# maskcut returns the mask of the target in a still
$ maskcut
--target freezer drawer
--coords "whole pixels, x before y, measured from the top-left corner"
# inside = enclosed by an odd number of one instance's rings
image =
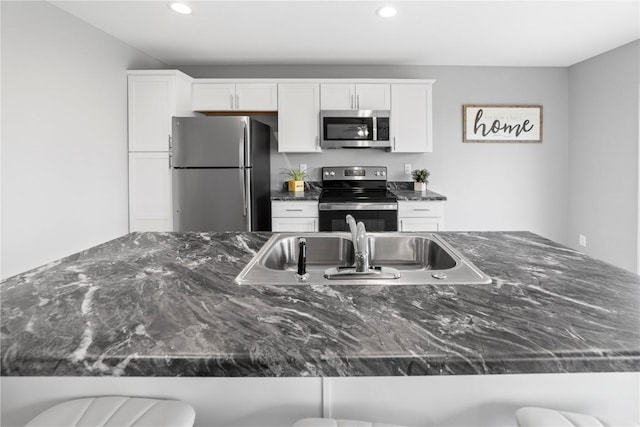
[[[250,231],[251,209],[247,191],[248,171],[241,169],[173,169],[173,178],[174,231]]]
[[[220,167],[229,168],[246,166],[246,158],[250,155],[248,143],[249,139],[249,119],[245,117],[173,117],[172,162],[174,167]]]

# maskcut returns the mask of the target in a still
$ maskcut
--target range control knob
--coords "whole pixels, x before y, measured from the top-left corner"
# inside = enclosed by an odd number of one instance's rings
[[[329,172],[327,171],[325,171],[324,174],[325,176],[329,176]]]
[[[330,176],[335,176],[335,172],[333,171],[331,171],[330,174]]]
[[[380,174],[380,172],[376,170],[374,173],[375,176],[379,176]]]
[[[386,173],[384,170],[380,172],[381,177],[382,176],[385,176],[386,174]]]

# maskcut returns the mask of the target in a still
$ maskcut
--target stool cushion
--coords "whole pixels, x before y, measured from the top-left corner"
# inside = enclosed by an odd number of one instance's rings
[[[51,407],[35,417],[24,427],[52,427],[56,426],[75,427],[120,427],[124,426],[137,427],[147,426],[152,427],[192,427],[195,419],[195,411],[191,406],[183,402],[174,400],[162,400],[146,398],[135,398],[124,396],[105,396],[78,399],[67,401]]]
[[[550,409],[534,407],[526,407],[516,410],[516,417],[519,427],[605,427],[607,426],[594,417],[589,415],[560,411]]]
[[[332,419],[324,418],[307,418],[297,421],[292,427],[402,427],[400,426],[380,423],[376,423],[365,421]]]

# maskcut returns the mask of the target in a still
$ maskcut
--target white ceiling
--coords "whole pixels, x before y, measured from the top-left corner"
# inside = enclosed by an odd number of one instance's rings
[[[193,9],[192,15],[179,15],[169,9],[166,1],[52,1],[60,8],[169,65],[258,64],[387,64],[529,66],[567,66],[640,38],[640,0],[574,1],[526,1],[518,0],[484,1],[320,1],[293,0],[287,1],[186,1]],[[377,8],[388,3],[399,9],[395,18],[383,19],[374,14]]]

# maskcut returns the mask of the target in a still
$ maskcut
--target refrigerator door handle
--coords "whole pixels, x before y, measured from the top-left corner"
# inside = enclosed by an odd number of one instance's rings
[[[252,226],[252,209],[251,205],[252,201],[250,197],[251,193],[251,174],[250,170],[245,169],[245,207],[246,227],[246,231],[253,231]]]
[[[246,185],[245,174],[245,170],[244,168],[240,168],[238,169],[240,176],[240,184],[242,193],[243,205],[243,216],[247,217],[247,198]]]
[[[242,132],[240,136],[239,143],[239,160],[238,164],[240,168],[242,168],[246,166],[245,160],[245,156],[246,134],[246,125],[244,122]]]

